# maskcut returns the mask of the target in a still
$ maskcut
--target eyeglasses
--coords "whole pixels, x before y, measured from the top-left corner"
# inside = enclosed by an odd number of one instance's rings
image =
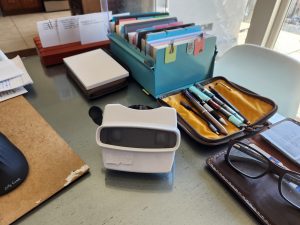
[[[232,168],[241,174],[247,177],[255,179],[263,176],[268,173],[272,173],[278,175],[279,177],[278,189],[280,194],[284,199],[297,208],[300,209],[300,174],[296,172],[287,169],[281,166],[276,161],[275,163],[258,150],[246,144],[239,142],[233,141],[235,142],[231,142],[226,155],[226,160]]]

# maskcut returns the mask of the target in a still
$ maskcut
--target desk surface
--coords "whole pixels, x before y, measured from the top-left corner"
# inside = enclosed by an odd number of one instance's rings
[[[43,69],[37,56],[22,59],[34,83],[25,97],[74,150],[90,167],[90,173],[53,197],[16,222],[16,224],[41,224],[45,225],[80,224],[128,224],[132,225],[175,224],[183,225],[202,224],[246,224],[257,224],[257,220],[248,213],[246,208],[205,168],[205,159],[220,150],[220,147],[209,148],[198,144],[182,132],[181,147],[176,151],[175,162],[171,173],[158,175],[125,173],[113,171],[106,171],[102,165],[101,152],[95,141],[95,132],[97,127],[88,116],[89,106],[96,105],[102,108],[109,103],[119,103],[127,106],[135,104],[144,104],[152,106],[156,106],[155,100],[141,91],[141,87],[131,80],[128,88],[92,101],[87,101],[80,93],[76,86],[65,76],[65,69],[63,65]]]

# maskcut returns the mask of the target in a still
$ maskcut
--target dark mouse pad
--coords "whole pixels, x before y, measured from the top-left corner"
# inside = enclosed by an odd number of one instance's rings
[[[68,145],[51,127],[29,103],[21,96],[0,103],[0,131],[24,154],[29,166],[29,172],[26,180],[13,190],[4,195],[0,196],[0,224],[2,225],[11,223],[37,206],[87,172],[89,168],[73,151]]]
[[[281,196],[278,189],[278,178],[271,174],[267,174],[262,177],[255,179],[248,178],[240,174],[230,167],[225,160],[225,155],[227,151],[223,151],[207,159],[207,165],[219,179],[231,189],[238,197],[260,220],[263,224],[274,225],[279,225],[288,224],[295,225],[300,224],[300,210],[287,203]],[[275,157],[283,163],[288,168],[297,172],[300,172],[300,168],[275,149],[262,139],[260,135],[255,136],[246,140],[250,144],[254,144],[262,149],[269,154]]]

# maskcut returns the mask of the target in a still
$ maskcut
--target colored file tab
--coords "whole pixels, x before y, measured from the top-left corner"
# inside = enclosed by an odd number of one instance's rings
[[[187,38],[193,36],[201,35],[202,34],[201,27],[197,25],[196,26],[192,26],[184,28],[180,28],[172,30],[168,30],[160,32],[154,33],[150,33],[146,35],[146,39],[145,44],[142,45],[142,49],[146,54],[150,54],[150,50],[151,46],[161,43],[171,42],[175,40]]]
[[[173,45],[168,46],[165,50],[165,64],[166,64],[176,61],[177,47],[172,44]]]
[[[146,53],[150,55],[154,58],[156,58],[156,51],[160,49],[163,49],[167,47],[171,44],[172,44],[175,46],[177,46],[185,44],[187,45],[187,54],[192,55],[194,52],[194,42],[197,37],[200,37],[197,35],[191,35],[189,36],[184,37],[173,39],[175,40],[170,40],[156,43],[154,44],[148,45],[148,48],[146,49]],[[189,45],[190,43],[190,47]]]
[[[192,41],[188,43],[187,46],[187,54],[192,55],[194,51],[194,41]]]
[[[205,41],[203,35],[202,33],[199,38],[195,39],[194,44],[194,55],[196,56],[204,50]]]

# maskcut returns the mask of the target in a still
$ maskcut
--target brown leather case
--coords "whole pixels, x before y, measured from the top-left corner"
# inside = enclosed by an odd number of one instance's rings
[[[232,190],[235,195],[256,215],[263,224],[274,225],[295,225],[300,224],[300,210],[292,206],[281,197],[278,188],[278,178],[270,173],[260,178],[254,179],[248,178],[240,174],[230,167],[225,160],[225,156],[227,149],[207,159],[207,165],[213,172],[228,188]],[[245,140],[249,143],[253,143],[264,150],[266,152],[280,160],[285,166],[294,171],[300,172],[300,168],[265,141],[262,138],[259,134]]]
[[[46,48],[43,48],[41,44],[40,38],[37,36],[33,38],[38,54],[40,57],[41,63],[45,66],[49,66],[58,64],[63,63],[63,58],[78,54],[92,50],[99,48],[108,48],[109,46],[110,41],[109,40],[88,44],[83,45],[79,42],[50,47]]]
[[[248,135],[253,135],[264,126],[268,124],[266,122],[277,110],[277,105],[272,100],[255,93],[230,81],[223,77],[214,77],[201,82],[198,82],[207,88],[212,87],[225,97],[229,101],[250,121],[249,125],[240,129],[235,126],[230,122],[223,115],[219,113],[228,123],[228,125],[224,127],[228,130],[228,135],[218,135],[212,132],[207,125],[207,123],[192,112],[184,107],[180,104],[181,101],[190,104],[180,91],[176,91],[160,97],[158,100],[160,104],[172,107],[176,109],[179,126],[190,136],[195,140],[202,144],[209,145],[218,145],[226,143],[232,139],[238,139],[243,138]]]

